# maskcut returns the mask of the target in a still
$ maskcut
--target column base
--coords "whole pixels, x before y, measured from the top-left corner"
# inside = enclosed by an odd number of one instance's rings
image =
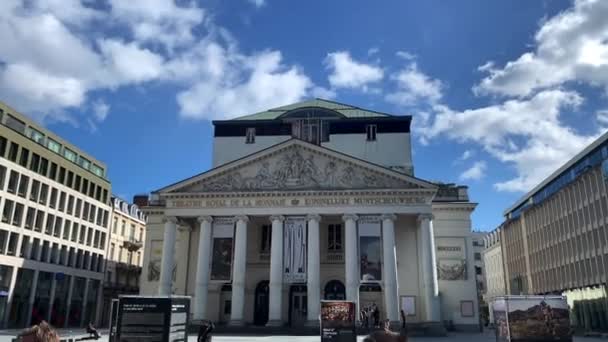
[[[265,326],[268,327],[282,327],[284,324],[284,322],[280,320],[269,320],[266,324]]]
[[[244,320],[230,320],[228,323],[229,326],[245,326],[245,324]]]

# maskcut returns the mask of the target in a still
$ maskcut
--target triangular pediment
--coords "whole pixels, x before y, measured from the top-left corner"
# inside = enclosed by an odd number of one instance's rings
[[[379,189],[435,189],[435,185],[420,179],[361,160],[332,150],[295,139],[293,139],[235,161],[223,165],[199,175],[159,190],[162,193],[186,193],[268,191],[321,190],[337,190],[346,189],[350,190]]]

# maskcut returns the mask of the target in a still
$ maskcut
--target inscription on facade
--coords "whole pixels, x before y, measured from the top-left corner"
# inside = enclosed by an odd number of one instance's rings
[[[191,200],[171,200],[167,201],[167,207],[172,208],[223,208],[246,207],[287,207],[310,206],[376,206],[399,205],[408,205],[425,204],[427,200],[423,197],[401,196],[395,197],[334,197],[300,198],[296,197],[290,198],[258,198],[260,199],[251,198],[213,199]]]

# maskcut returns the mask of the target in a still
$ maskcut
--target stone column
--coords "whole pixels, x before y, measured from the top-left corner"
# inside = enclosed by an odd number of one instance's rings
[[[159,295],[164,296],[168,296],[172,294],[173,269],[175,264],[174,256],[175,252],[176,233],[177,225],[177,217],[164,217],[164,231],[163,252],[161,262],[161,269],[159,289]]]
[[[321,219],[320,215],[312,214],[307,217],[308,221],[307,272],[307,316],[308,324],[317,326],[319,324],[320,304],[320,257],[319,234],[319,224]]]
[[[400,322],[399,307],[398,280],[396,261],[396,256],[394,226],[394,222],[396,219],[396,215],[392,214],[386,214],[381,216],[382,223],[383,257],[384,261],[383,265],[384,289],[386,316],[391,322]]]
[[[89,286],[90,284],[90,279],[86,277],[85,284],[85,288],[83,296],[83,301],[81,310],[80,325],[81,327],[88,323],[89,322],[85,322],[85,318],[87,307]]]
[[[432,214],[421,214],[419,217],[420,226],[421,250],[421,267],[423,271],[423,283],[424,303],[426,311],[426,321],[437,322],[441,320],[439,299],[438,294],[438,287],[434,237],[432,220],[433,218]]]
[[[206,318],[206,313],[208,293],[208,288],[210,272],[212,240],[212,224],[213,218],[210,216],[202,216],[197,218],[200,225],[199,236],[197,262],[197,267],[195,289],[195,298],[193,320],[202,320]]]
[[[346,300],[353,301],[356,303],[356,313],[359,309],[359,287],[360,283],[358,265],[357,240],[357,224],[358,216],[353,214],[347,214],[342,217],[345,223],[345,269],[346,291]]]
[[[247,246],[247,230],[248,216],[236,216],[236,229],[233,267],[232,286],[231,316],[230,325],[244,325],[244,311],[245,289],[246,262]]]
[[[284,216],[279,215],[275,215],[270,217],[272,223],[271,238],[271,251],[270,270],[269,293],[269,319],[267,325],[270,326],[278,326],[282,325],[282,300],[283,278],[283,228]]]

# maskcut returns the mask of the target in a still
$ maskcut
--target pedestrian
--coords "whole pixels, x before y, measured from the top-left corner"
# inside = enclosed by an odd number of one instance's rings
[[[373,315],[374,323],[374,327],[379,328],[380,326],[380,315],[378,307],[374,304]]]
[[[96,339],[99,339],[100,337],[99,333],[98,332],[91,322],[89,322],[87,326],[86,331],[90,336]]]

